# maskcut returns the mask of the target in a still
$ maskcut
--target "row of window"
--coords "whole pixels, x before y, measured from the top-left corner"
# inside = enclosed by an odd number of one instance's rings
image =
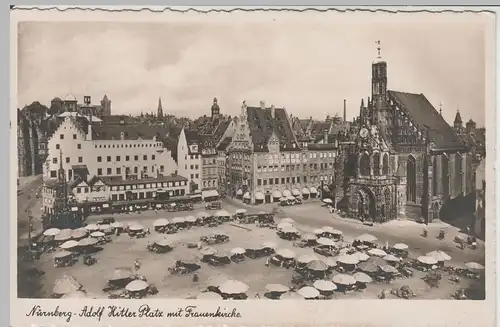
[[[58,158],[56,157],[55,156],[52,160],[53,164],[58,164]],[[79,163],[83,163],[83,157],[77,157],[77,162]],[[71,162],[70,157],[66,157],[65,160],[66,163],[69,164]]]
[[[207,159],[202,159],[202,164],[205,165],[209,165],[216,164],[216,160],[214,157],[213,159],[211,158]]]
[[[301,183],[301,176],[296,176],[298,177],[285,177],[287,178],[282,177],[281,180],[281,184],[280,182],[280,178],[258,179],[257,180],[257,184],[258,186],[275,185],[280,185],[290,184],[290,182],[293,184],[297,183]],[[333,180],[333,176],[312,176],[311,175],[310,182],[314,182],[318,181],[318,179],[321,181],[331,181]],[[302,176],[302,182],[307,184],[308,180],[307,176]]]
[[[148,143],[150,144],[115,144],[103,144],[95,145],[95,148],[127,148],[150,147],[154,147],[161,146],[161,142],[157,142],[156,144]]]
[[[210,180],[206,181],[203,181],[203,185],[204,189],[206,187],[215,187],[216,185],[216,180]]]
[[[56,144],[56,150],[60,150],[60,144]],[[81,149],[81,147],[82,149],[81,144],[78,143],[77,145],[77,149]]]
[[[257,172],[268,172],[279,171],[279,166],[277,165],[273,165],[275,166],[258,166],[257,168]],[[281,165],[281,171],[289,171],[300,170],[300,165]],[[319,165],[320,169],[333,169],[333,163],[320,163]],[[313,163],[309,164],[309,169],[313,170],[317,170],[318,169],[318,165],[317,163],[311,164]],[[307,164],[302,164],[303,170],[306,170],[308,166]]]
[[[296,159],[301,160],[321,158],[335,158],[334,152],[310,152],[306,154],[298,153],[281,153],[281,155],[277,154],[270,154],[266,155],[266,160],[270,160],[278,162],[281,156],[281,160],[285,160]],[[249,159],[249,154],[233,153],[229,156],[233,159]]]
[[[111,162],[112,160],[112,156],[107,156],[106,159],[107,162]],[[131,156],[127,155],[123,158],[125,158],[125,161],[130,161]],[[139,155],[134,155],[134,161],[139,161]],[[142,159],[144,160],[148,160],[148,155],[142,155]],[[102,162],[102,158],[101,156],[97,156],[97,162]],[[116,156],[115,159],[115,161],[121,161],[121,156]],[[155,155],[151,155],[151,160],[155,160],[156,158],[156,156]]]
[[[174,182],[157,182],[149,183],[137,184],[129,185],[111,186],[111,191],[133,190],[140,189],[145,189],[166,187],[174,187],[185,186],[187,185],[187,181],[176,181]]]
[[[147,165],[142,167],[142,172],[147,173],[148,173],[148,171],[152,172],[152,173],[156,172],[155,166],[151,166],[151,169],[149,170]],[[51,170],[50,173],[50,177],[53,178],[57,178],[57,170]],[[116,175],[121,175],[122,173],[122,167],[116,167],[115,170]],[[113,169],[111,168],[107,168],[106,171],[106,175],[113,175]],[[97,175],[102,177],[103,173],[103,168],[98,168],[97,171]],[[132,171],[131,167],[124,167],[125,169],[125,173],[128,174],[132,173]],[[159,167],[159,172],[162,173],[165,171],[165,167],[161,164]],[[133,171],[134,175],[139,173],[139,168],[137,167],[133,167]],[[68,170],[68,178],[71,179],[72,177],[72,169]]]
[[[132,198],[135,199],[149,199],[154,197],[154,192],[137,192],[139,193],[133,195]],[[126,194],[112,194],[111,196],[111,200],[114,201],[124,201],[127,199]],[[179,189],[181,190],[177,190],[171,191],[169,192],[169,196],[184,196],[185,194],[185,190],[183,189]]]
[[[195,174],[190,174],[191,179],[195,179],[194,178],[198,179],[199,178],[199,174],[197,173]]]

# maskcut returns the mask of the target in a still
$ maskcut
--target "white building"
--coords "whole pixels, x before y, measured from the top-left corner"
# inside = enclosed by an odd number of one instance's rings
[[[202,189],[202,169],[201,142],[199,135],[193,131],[188,131],[183,128],[180,133],[177,146],[177,152],[178,174],[184,176],[188,179],[189,189],[189,194],[200,193]]]
[[[44,179],[57,178],[57,171],[59,167],[59,162],[62,158],[62,165],[65,170],[67,180],[72,181],[78,176],[85,180],[93,176],[121,176],[123,180],[132,179],[154,178],[174,174],[177,170],[177,166],[169,150],[165,148],[161,139],[166,132],[163,127],[136,125],[98,125],[92,124],[86,119],[82,117],[65,117],[57,129],[48,141],[48,155],[44,167]]]

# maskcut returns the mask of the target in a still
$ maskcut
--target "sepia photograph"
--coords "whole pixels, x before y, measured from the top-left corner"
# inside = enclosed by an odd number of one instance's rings
[[[486,221],[487,160],[493,159],[487,148],[488,39],[482,14],[463,14],[460,19],[432,19],[426,24],[410,19],[366,21],[351,12],[339,20],[285,19],[286,14],[275,14],[274,19],[248,20],[78,21],[22,21],[17,24],[17,57],[16,146],[10,153],[17,160],[17,217],[12,217],[17,230],[17,298],[41,299],[328,300],[485,300],[486,289],[487,247],[486,237],[492,222]]]

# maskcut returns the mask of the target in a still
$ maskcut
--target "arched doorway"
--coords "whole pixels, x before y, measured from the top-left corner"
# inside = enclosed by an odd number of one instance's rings
[[[410,202],[415,203],[416,201],[416,161],[415,159],[411,154],[407,159],[407,202]]]
[[[358,190],[358,212],[359,216],[362,221],[375,221],[375,215],[376,211],[375,206],[375,199],[371,191],[365,187]]]

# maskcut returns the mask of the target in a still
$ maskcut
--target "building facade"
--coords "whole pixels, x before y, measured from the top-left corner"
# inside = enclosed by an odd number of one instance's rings
[[[469,149],[427,99],[424,95],[387,90],[387,63],[379,57],[372,65],[372,96],[365,107],[363,99],[360,108],[360,114],[350,131],[354,136],[345,160],[344,169],[349,170],[345,175],[343,188],[347,191],[344,197],[350,216],[382,222],[400,216],[419,219],[429,222],[446,214],[456,198],[462,197],[466,191],[466,172],[468,168],[466,158]],[[352,165],[357,169],[351,170]]]
[[[317,196],[319,192],[318,188],[332,180],[334,175],[335,146],[326,144],[314,146],[302,146],[295,136],[289,116],[284,108],[266,107],[263,101],[259,107],[247,107],[245,101],[242,106],[240,117],[236,122],[235,134],[227,149],[227,165],[226,165],[230,194],[250,203],[268,203],[277,202],[282,196]]]

